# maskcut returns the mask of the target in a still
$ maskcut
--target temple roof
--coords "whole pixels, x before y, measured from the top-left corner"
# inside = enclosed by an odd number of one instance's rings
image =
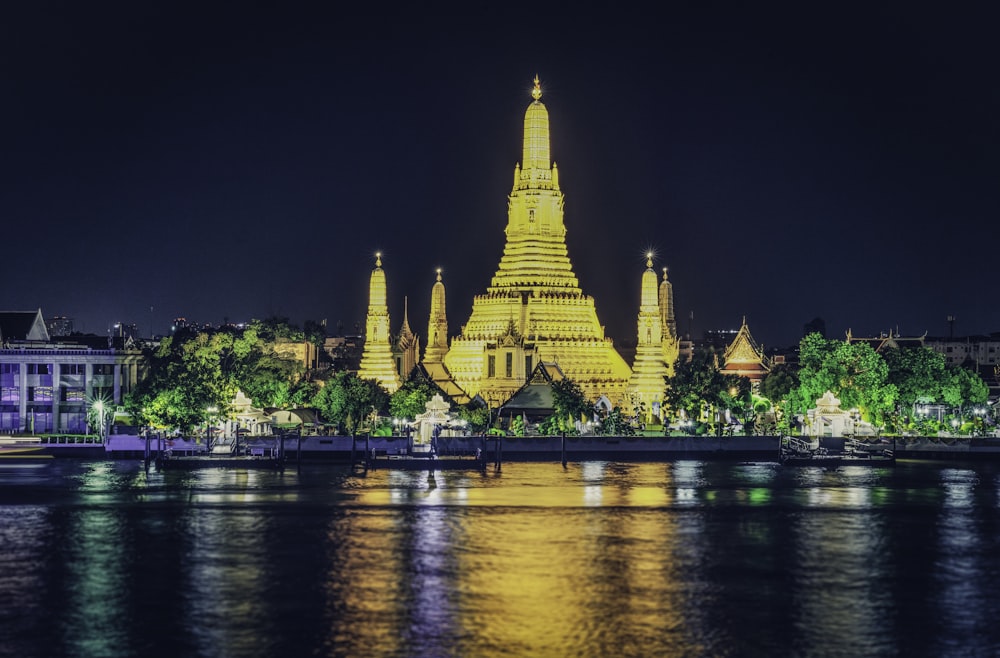
[[[22,341],[29,340],[49,342],[50,338],[41,314],[41,309],[34,311],[16,311],[0,312],[0,342],[12,340]]]

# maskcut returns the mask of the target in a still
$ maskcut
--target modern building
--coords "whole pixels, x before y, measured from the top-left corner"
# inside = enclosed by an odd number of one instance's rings
[[[83,337],[69,337],[54,341],[49,336],[40,312],[0,312],[0,433],[68,433],[77,434],[106,432],[115,410],[142,375],[142,354],[131,342],[98,337],[92,342]]]

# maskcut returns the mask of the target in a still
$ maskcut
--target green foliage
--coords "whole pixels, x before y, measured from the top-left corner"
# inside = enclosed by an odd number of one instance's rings
[[[676,412],[683,411],[688,419],[700,419],[705,412],[711,413],[726,408],[735,410],[744,417],[753,417],[753,409],[750,398],[750,383],[747,378],[721,372],[721,356],[712,348],[700,348],[695,350],[690,361],[679,360],[675,366],[673,376],[666,378],[667,388],[665,395],[665,403]],[[721,425],[716,429],[721,434]]]
[[[616,406],[602,419],[599,427],[599,431],[602,435],[613,436],[633,436],[635,433],[635,429],[631,423],[624,415],[621,408]]]
[[[308,397],[312,385],[302,381],[302,365],[295,360],[283,357],[275,352],[273,343],[263,337],[257,324],[243,330],[232,328],[204,332],[182,331],[163,340],[155,350],[147,352],[147,375],[125,399],[125,408],[138,423],[180,429],[184,434],[208,420],[208,408],[216,408],[216,413],[225,414],[237,391],[242,390],[259,407],[288,407]],[[275,326],[269,326],[264,335],[272,336],[281,331]]]
[[[521,437],[525,435],[525,424],[523,419],[520,415],[512,419],[510,423],[510,433],[515,436]]]
[[[458,408],[457,415],[466,422],[470,432],[474,434],[480,434],[493,429],[492,422],[495,420],[489,408],[485,406],[473,404],[469,404]]]
[[[802,339],[800,346],[799,388],[790,394],[794,411],[803,412],[814,406],[816,401],[828,390],[840,399],[842,409],[858,408],[865,420],[882,427],[895,408],[898,394],[896,386],[888,381],[888,367],[884,359],[868,344],[824,339],[818,334],[811,334]]]
[[[354,372],[340,372],[328,380],[313,399],[312,404],[321,414],[324,420],[351,434],[361,431],[374,414],[384,413],[389,407],[389,394],[376,382],[358,377]]]
[[[953,366],[946,369],[945,377],[942,386],[942,397],[945,403],[955,407],[960,407],[966,405],[984,404],[988,398],[989,392],[987,386],[978,374],[960,366]]]
[[[569,379],[565,379],[552,382],[554,414],[540,425],[539,429],[542,434],[555,435],[564,433],[577,434],[576,422],[590,416],[594,409],[593,404],[589,402],[579,385]]]
[[[410,378],[391,396],[389,404],[389,412],[394,417],[414,420],[418,414],[425,413],[426,409],[426,403],[432,399],[435,394],[440,394],[440,389],[432,383],[422,379]]]
[[[944,355],[926,347],[922,346],[914,348],[893,348],[885,350],[881,354],[888,367],[888,381],[895,386],[898,392],[898,401],[905,414],[910,415],[917,402],[931,403],[941,400],[943,386],[946,382],[946,361]]]
[[[761,395],[771,401],[773,405],[778,405],[787,400],[791,392],[798,387],[799,382],[796,370],[787,364],[779,364],[772,369],[760,384],[760,391]]]

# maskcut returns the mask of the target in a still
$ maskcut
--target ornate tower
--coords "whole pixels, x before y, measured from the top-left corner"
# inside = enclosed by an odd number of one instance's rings
[[[492,404],[501,404],[524,383],[538,361],[553,362],[593,400],[604,394],[615,403],[623,401],[631,372],[598,321],[593,298],[582,294],[567,254],[563,216],[563,196],[559,187],[557,166],[550,162],[548,112],[540,100],[542,92],[536,75],[532,98],[524,117],[522,165],[515,165],[512,191],[509,196],[505,248],[497,270],[485,295],[476,295],[470,319],[454,339],[444,360],[456,383],[470,395],[479,394]]]
[[[441,269],[437,269],[437,282],[432,286],[430,313],[428,325],[427,342],[423,358],[424,364],[435,363],[442,363],[448,349],[448,328],[446,312],[446,298],[445,287],[442,281]]]
[[[390,334],[390,320],[387,305],[387,290],[385,274],[383,270],[380,255],[376,253],[376,266],[371,275],[370,282],[370,298],[366,322],[366,337],[358,375],[362,378],[375,380],[391,393],[396,391],[401,385],[393,358]]]
[[[679,355],[679,339],[674,311],[672,284],[667,280],[667,267],[663,267],[663,279],[659,288],[658,302],[661,316],[662,336],[662,357],[668,371],[668,376],[672,376],[674,367]]]
[[[392,350],[397,372],[401,382],[406,380],[417,363],[419,358],[419,339],[412,331],[408,323],[408,298],[404,297],[404,314],[401,328]]]
[[[664,377],[670,374],[670,369],[664,359],[663,348],[664,344],[662,296],[662,286],[658,289],[656,274],[652,268],[652,254],[647,254],[647,266],[642,276],[640,306],[637,323],[638,332],[636,353],[629,385],[629,391],[635,406],[641,409],[640,413],[646,423],[651,422],[653,416],[659,416],[666,384]]]

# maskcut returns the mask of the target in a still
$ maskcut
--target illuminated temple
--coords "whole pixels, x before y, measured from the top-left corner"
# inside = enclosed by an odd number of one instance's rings
[[[672,288],[664,268],[663,282],[658,285],[656,274],[653,269],[652,254],[647,254],[647,268],[642,275],[639,313],[637,321],[637,334],[636,353],[628,389],[634,406],[639,408],[644,422],[649,423],[660,417],[665,387],[665,377],[673,375],[673,365],[677,358],[679,345],[674,317]]]
[[[547,109],[541,101],[541,89],[536,76],[532,102],[525,112],[522,163],[515,166],[512,190],[508,198],[508,218],[505,247],[498,268],[485,294],[475,297],[470,318],[452,341],[442,361],[454,382],[470,396],[479,395],[492,405],[502,404],[522,386],[538,362],[554,363],[593,400],[603,395],[616,405],[628,399],[628,385],[632,371],[605,334],[597,316],[594,299],[582,293],[567,254],[563,216],[563,195],[560,191],[557,166],[550,162],[549,123]]]
[[[391,393],[395,392],[401,384],[396,362],[394,358],[390,330],[390,320],[387,303],[387,290],[385,273],[382,268],[381,255],[376,253],[376,265],[370,277],[369,304],[366,320],[366,331],[364,348],[358,374],[361,378],[375,380]],[[404,317],[404,326],[408,332],[408,326]]]

